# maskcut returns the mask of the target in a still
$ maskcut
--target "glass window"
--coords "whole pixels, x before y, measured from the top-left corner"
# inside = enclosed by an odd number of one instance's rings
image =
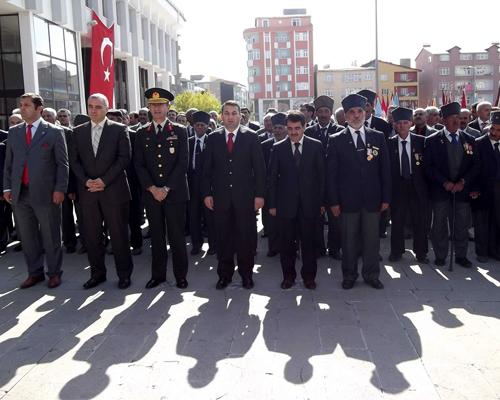
[[[388,81],[388,74],[381,74],[380,76],[380,80],[383,81]]]
[[[63,45],[64,41],[64,33],[62,28],[53,24],[49,24],[50,42],[51,53],[52,57],[55,57],[61,59],[65,59],[65,50]]]
[[[406,88],[401,88],[401,93],[400,91],[401,96],[407,96],[408,94],[408,89]]]
[[[262,26],[264,27],[268,27],[269,25],[269,20],[265,19],[267,20],[262,20]]]
[[[36,49],[37,53],[50,54],[50,46],[49,39],[48,24],[44,20],[34,17],[34,30],[36,33],[35,37]]]
[[[365,80],[373,80],[373,74],[372,72],[369,72],[365,73]]]
[[[489,58],[489,54],[487,53],[479,53],[477,54],[476,55],[476,60],[488,60]]]
[[[332,89],[325,89],[325,95],[330,96],[334,96],[334,90]]]
[[[439,68],[439,75],[449,75],[450,73],[450,71],[449,67],[441,67],[443,68]]]
[[[77,62],[76,52],[75,39],[75,34],[72,32],[66,30],[65,33],[65,40],[66,60],[75,63]]]
[[[301,19],[299,18],[293,18],[292,21],[292,26],[301,26]]]
[[[389,93],[389,89],[382,89],[382,95],[387,96]]]
[[[69,63],[67,63],[67,67],[68,87],[68,91],[69,93],[78,94],[79,92],[78,76],[77,71],[77,65]]]
[[[61,92],[67,92],[67,85],[66,78],[67,74],[66,67],[66,62],[55,59],[52,59],[52,71],[53,83],[54,91]]]
[[[20,37],[20,33],[19,29],[18,16],[14,15],[15,16],[4,16],[0,18],[1,39],[1,48],[2,52],[21,52]]]
[[[439,56],[439,60],[442,61],[449,61],[450,59],[450,58],[449,54],[443,54]]]
[[[5,81],[5,90],[19,89],[23,89],[24,85],[23,81],[22,60],[21,53],[12,53],[8,54],[3,54],[4,77]],[[1,74],[0,77],[1,80]]]
[[[408,81],[408,74],[404,73],[406,74],[401,74],[400,77],[400,81]]]
[[[271,75],[271,68],[270,67],[266,67],[266,75]]]
[[[38,74],[39,88],[44,90],[48,90],[52,91],[52,71],[51,67],[50,58],[39,54],[37,54],[37,66]]]
[[[440,82],[439,85],[439,90],[448,90],[449,88],[449,82]]]
[[[472,60],[472,54],[460,54],[460,60]]]
[[[333,82],[333,74],[326,74],[325,77],[325,82]]]

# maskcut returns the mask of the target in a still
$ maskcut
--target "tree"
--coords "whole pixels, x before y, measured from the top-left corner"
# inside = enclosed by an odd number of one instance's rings
[[[213,110],[220,112],[221,106],[220,102],[213,93],[207,91],[205,92],[201,92],[193,93],[186,91],[176,97],[174,102],[174,106],[177,111],[186,111],[191,108],[195,108],[201,111],[209,112]]]

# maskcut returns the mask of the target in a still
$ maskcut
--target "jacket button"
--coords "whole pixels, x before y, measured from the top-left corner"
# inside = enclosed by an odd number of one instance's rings
[[[232,162],[232,159],[230,159],[229,162]]]
[[[233,186],[231,183],[230,185],[231,189]]]
[[[159,177],[162,178],[164,176],[161,174],[159,174]]]
[[[158,147],[161,148],[162,147],[161,144],[158,144]]]
[[[158,158],[161,158],[161,154],[160,155],[159,153]]]
[[[158,167],[161,168],[162,166],[162,164],[159,164]]]
[[[231,171],[228,173],[232,175],[232,172]]]

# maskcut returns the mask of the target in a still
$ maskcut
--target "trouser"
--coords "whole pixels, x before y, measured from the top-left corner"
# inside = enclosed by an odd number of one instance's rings
[[[66,193],[62,205],[62,237],[65,248],[72,247],[76,247],[77,243],[76,230],[74,218],[73,207],[73,201],[69,197]]]
[[[500,257],[500,182],[495,181],[493,202],[487,210],[475,210],[473,213],[474,219],[475,247],[475,251],[478,256],[485,256],[492,255],[496,257]]]
[[[210,249],[216,249],[215,225],[214,222],[213,211],[207,208],[201,193],[200,182],[194,179],[190,181],[190,193],[189,208],[191,239],[193,249],[200,249],[203,245],[204,241],[203,234],[203,222],[205,221],[207,228],[208,241]]]
[[[268,251],[279,253],[281,250],[281,233],[282,219],[278,216],[273,216],[268,213],[267,220],[268,247]]]
[[[7,219],[6,206],[8,202],[4,200],[1,200],[0,203],[0,251],[1,251],[5,250],[8,244],[9,235]],[[0,177],[1,180],[3,178],[1,177]]]
[[[128,223],[130,231],[130,244],[133,249],[141,248],[143,244],[142,232],[141,227],[141,222],[143,210],[142,199],[142,190],[140,188],[131,189],[131,200],[129,210],[129,214]]]

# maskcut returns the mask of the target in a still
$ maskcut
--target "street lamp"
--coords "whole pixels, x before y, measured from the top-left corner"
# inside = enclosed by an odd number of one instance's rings
[[[473,71],[473,104],[476,100],[476,67],[474,66],[469,66],[466,68],[472,69]]]

